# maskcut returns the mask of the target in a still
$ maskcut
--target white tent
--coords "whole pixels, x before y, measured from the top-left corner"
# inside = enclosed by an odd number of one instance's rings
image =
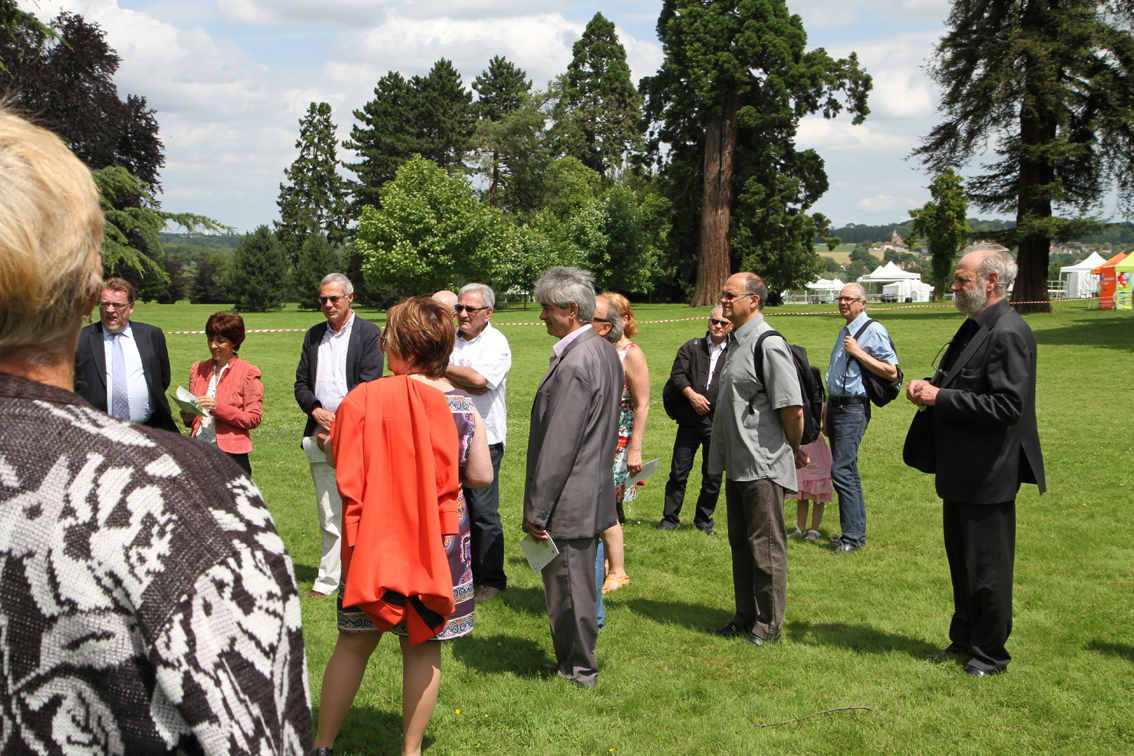
[[[871,272],[859,277],[858,282],[863,284],[874,283],[887,283],[905,280],[921,280],[921,274],[910,272],[901,269],[892,261],[890,261]]]
[[[833,301],[834,297],[847,285],[839,279],[829,280],[820,278],[816,281],[807,285],[809,299],[824,302],[828,302]]]
[[[1107,261],[1096,252],[1092,252],[1088,258],[1077,264],[1060,268],[1061,276],[1066,275],[1064,290],[1064,296],[1068,298],[1083,298],[1098,295],[1100,288],[1099,276],[1091,274],[1093,269]]]
[[[893,299],[900,302],[930,302],[935,287],[928,284],[910,279],[883,285],[883,300]]]

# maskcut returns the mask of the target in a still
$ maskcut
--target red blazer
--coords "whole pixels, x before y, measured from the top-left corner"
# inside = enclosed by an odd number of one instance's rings
[[[345,579],[343,605],[360,607],[380,630],[387,631],[404,619],[413,646],[433,636],[440,627],[430,627],[402,601],[401,606],[383,599],[387,590],[418,600],[430,611],[446,619],[454,611],[453,584],[442,536],[458,534],[459,441],[447,398],[442,392],[403,375],[358,384],[339,405],[330,433],[336,469],[336,481],[342,501],[342,560]]]
[[[233,355],[218,384],[216,393],[217,407],[213,414],[216,429],[217,447],[222,451],[232,454],[248,453],[253,449],[248,432],[260,424],[262,416],[262,400],[264,391],[259,369]],[[194,362],[190,372],[190,392],[195,396],[202,396],[207,393],[214,369],[214,360]],[[191,436],[197,436],[202,418],[196,417],[193,422]]]

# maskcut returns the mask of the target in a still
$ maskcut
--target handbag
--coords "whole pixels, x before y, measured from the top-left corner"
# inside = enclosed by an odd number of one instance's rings
[[[915,413],[906,437],[903,449],[903,460],[906,465],[928,474],[936,474],[936,462],[935,443],[933,435],[933,415],[934,407],[926,406],[921,408]]]

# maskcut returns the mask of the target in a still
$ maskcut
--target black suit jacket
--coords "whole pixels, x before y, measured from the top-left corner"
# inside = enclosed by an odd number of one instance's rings
[[[355,313],[347,351],[346,367],[348,391],[363,382],[368,382],[383,376],[384,362],[378,341],[381,336],[381,329],[373,323],[363,319]],[[314,436],[318,425],[310,413],[321,406],[314,393],[318,367],[318,349],[329,326],[326,320],[309,329],[306,333],[296,374],[294,393],[298,405],[308,416],[303,436]]]
[[[941,498],[967,504],[996,504],[1014,500],[1021,483],[1037,484],[1041,494],[1046,489],[1035,407],[1037,345],[1029,327],[1005,299],[974,318],[976,328],[967,345],[958,351],[960,339],[956,337],[942,361],[948,372],[935,374],[930,383],[940,388],[935,405],[917,416],[906,439],[905,463],[936,475],[936,491]]]
[[[708,344],[708,334],[704,337],[691,339],[679,348],[672,367],[670,378],[679,395],[676,399],[676,405],[680,410],[676,419],[679,425],[712,425],[719,385],[719,373],[723,366],[724,354],[719,358],[716,372],[710,377],[709,370],[711,361]],[[692,386],[697,393],[706,397],[710,404],[710,411],[704,415],[698,414],[683,393],[684,388]]]
[[[151,415],[144,425],[176,433],[181,433],[173,419],[166,395],[171,379],[170,363],[164,334],[160,328],[131,320],[129,324],[139,351],[150,396]],[[95,408],[107,413],[106,363],[103,338],[104,330],[100,321],[81,329],[76,351],[75,380],[75,391]]]

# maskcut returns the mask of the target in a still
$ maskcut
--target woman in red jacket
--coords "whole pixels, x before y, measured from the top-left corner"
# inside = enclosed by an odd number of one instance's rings
[[[206,335],[212,359],[193,363],[190,373],[190,391],[208,414],[203,417],[181,413],[183,423],[192,430],[192,436],[214,444],[229,456],[251,477],[251,470],[248,455],[252,448],[249,431],[261,423],[263,388],[259,369],[240,359],[236,353],[245,338],[244,322],[239,314],[228,312],[217,312],[206,323]]]

